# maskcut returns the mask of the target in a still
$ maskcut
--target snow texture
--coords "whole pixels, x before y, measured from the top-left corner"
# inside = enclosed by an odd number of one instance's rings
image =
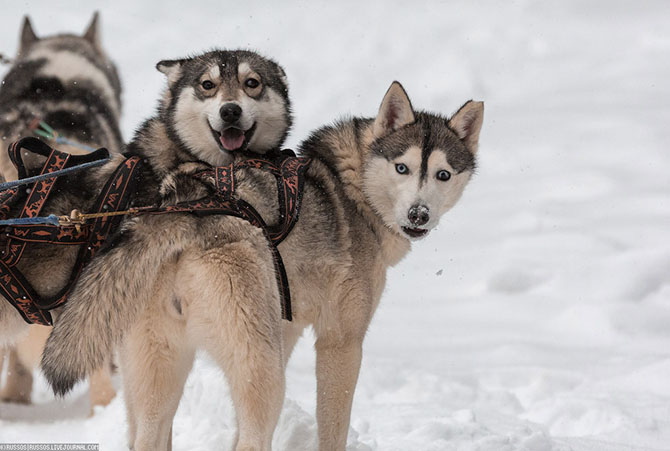
[[[478,172],[458,206],[388,276],[388,286],[365,342],[363,363],[353,411],[347,451],[530,450],[670,450],[670,114],[670,5],[664,1],[452,2],[301,2],[297,3],[136,1],[117,0],[113,6],[101,3],[2,2],[1,53],[14,52],[22,13],[30,12],[37,34],[84,29],[94,7],[102,11],[103,43],[120,68],[125,87],[123,127],[127,140],[140,121],[152,114],[164,80],[154,68],[156,61],[219,47],[256,49],[282,63],[289,77],[296,121],[288,145],[293,147],[311,131],[344,114],[373,116],[391,80],[402,81],[416,107],[450,114],[469,98],[486,101]],[[37,380],[33,407],[0,404],[0,442],[100,442],[102,450],[124,450],[126,427],[122,397],[89,419],[85,384],[62,402],[52,399],[42,378]],[[235,417],[222,373],[203,355],[190,376],[174,424],[174,450],[228,449],[234,437]],[[289,363],[286,404],[274,438],[274,450],[316,450],[313,336],[306,334]]]

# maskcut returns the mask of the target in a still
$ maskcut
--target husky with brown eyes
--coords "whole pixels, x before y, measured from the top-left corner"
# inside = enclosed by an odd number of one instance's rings
[[[159,61],[156,68],[168,77],[168,87],[160,106],[161,119],[167,124],[173,139],[187,151],[203,161],[217,165],[227,162],[233,152],[245,150],[262,153],[278,147],[284,141],[291,124],[291,117],[287,83],[284,71],[278,64],[253,52],[239,51],[214,51],[192,58]]]

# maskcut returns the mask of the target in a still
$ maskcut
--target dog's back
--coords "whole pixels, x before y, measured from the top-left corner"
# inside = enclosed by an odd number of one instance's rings
[[[42,38],[37,37],[28,18],[24,19],[17,55],[0,88],[0,132],[3,140],[0,149],[0,174],[6,180],[16,179],[16,172],[7,155],[7,146],[24,136],[32,135],[41,120],[61,136],[78,145],[50,142],[52,146],[71,153],[84,153],[80,145],[92,147],[106,147],[112,152],[119,152],[123,143],[119,127],[121,85],[114,65],[106,55],[100,44],[98,18],[97,13],[83,35],[63,34]]]

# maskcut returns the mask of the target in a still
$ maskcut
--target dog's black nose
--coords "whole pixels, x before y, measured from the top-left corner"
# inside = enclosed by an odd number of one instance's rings
[[[430,219],[428,206],[420,205],[415,205],[410,208],[408,212],[408,218],[413,226],[422,226],[426,224]]]
[[[220,115],[224,122],[229,123],[234,123],[238,121],[242,113],[242,110],[240,106],[234,103],[226,103],[221,107],[220,111]]]

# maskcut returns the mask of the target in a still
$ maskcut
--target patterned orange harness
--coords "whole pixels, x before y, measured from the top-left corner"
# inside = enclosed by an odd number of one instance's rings
[[[18,311],[27,323],[51,325],[52,319],[49,310],[61,306],[67,299],[83,269],[100,249],[114,241],[110,237],[120,224],[123,216],[145,214],[192,213],[200,216],[216,214],[239,217],[262,229],[272,250],[281,300],[283,319],[292,320],[289,285],[284,266],[277,247],[288,235],[298,219],[303,190],[304,174],[310,163],[308,158],[296,157],[288,150],[261,157],[248,154],[241,162],[222,167],[214,167],[196,174],[197,178],[208,183],[214,182],[215,191],[212,195],[196,201],[183,202],[168,206],[127,208],[140,181],[141,158],[134,156],[123,161],[108,180],[93,206],[93,217],[80,224],[28,224],[5,226],[0,241],[0,292]],[[16,267],[28,243],[48,243],[58,245],[77,245],[81,247],[69,281],[59,293],[48,299],[41,298]],[[247,202],[235,196],[235,172],[244,168],[253,168],[268,171],[276,177],[281,221],[275,226],[269,227],[257,211]],[[48,157],[40,174],[46,174],[93,160],[107,158],[108,153],[104,148],[84,156],[76,156],[55,150],[35,138],[25,138],[10,147],[9,154],[22,179],[28,176],[20,156],[21,148]],[[15,187],[0,192],[0,219],[6,219],[12,208],[23,201],[24,206],[18,218],[37,218],[59,177],[55,177],[36,182],[29,191]]]

